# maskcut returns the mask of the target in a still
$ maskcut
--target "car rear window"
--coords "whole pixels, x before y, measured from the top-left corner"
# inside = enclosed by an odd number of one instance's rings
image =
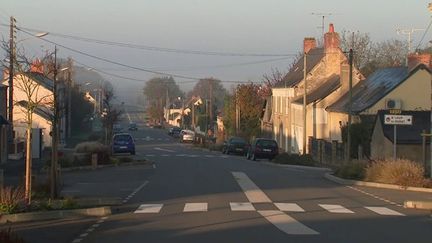
[[[246,143],[246,141],[244,139],[240,138],[232,138],[231,141],[231,143],[235,143],[233,144],[237,143],[242,144]]]
[[[128,141],[132,140],[132,137],[129,135],[116,135],[114,138],[115,141]]]
[[[273,140],[258,140],[257,143],[257,145],[264,146],[268,146],[277,147],[277,143]]]

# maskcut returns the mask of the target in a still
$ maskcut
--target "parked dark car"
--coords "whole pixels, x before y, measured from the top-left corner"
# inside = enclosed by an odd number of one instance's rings
[[[129,153],[133,155],[135,155],[135,143],[131,135],[127,133],[118,133],[120,134],[115,134],[112,139],[112,152],[113,154],[118,153]]]
[[[130,131],[137,131],[138,129],[137,124],[135,123],[130,123],[128,129]]]
[[[247,150],[246,151],[247,146],[247,142],[242,138],[238,137],[232,137],[225,142],[224,143],[222,149],[222,153],[230,154],[231,153],[242,154],[242,155],[246,154]]]
[[[258,138],[253,141],[248,150],[246,157],[249,159],[255,160],[259,158],[266,158],[270,160],[277,156],[279,151],[277,142],[275,140],[271,139],[262,138]]]
[[[172,136],[177,135],[179,135],[182,129],[178,127],[171,127],[170,129],[169,127],[168,134],[168,135]]]

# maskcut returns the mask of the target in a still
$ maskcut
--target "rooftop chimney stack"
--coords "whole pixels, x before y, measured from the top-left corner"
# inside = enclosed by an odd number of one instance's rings
[[[304,53],[307,53],[312,49],[316,48],[316,42],[315,38],[311,37],[306,37],[304,40]]]
[[[408,71],[411,71],[419,65],[422,64],[426,65],[429,68],[431,68],[432,61],[432,57],[431,54],[427,53],[423,53],[421,54],[417,53],[413,53],[408,55]]]
[[[327,32],[324,36],[324,46],[325,50],[335,48],[339,48],[340,44],[340,39],[339,34],[335,32],[333,23],[329,24],[329,32]]]

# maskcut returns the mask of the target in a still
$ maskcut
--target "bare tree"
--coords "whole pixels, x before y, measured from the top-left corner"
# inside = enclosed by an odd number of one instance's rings
[[[115,107],[113,103],[113,99],[115,98],[113,88],[106,85],[105,84],[104,91],[104,95],[103,102],[104,108],[102,120],[103,125],[105,129],[105,143],[108,143],[108,138],[112,136],[113,134],[113,127],[116,122],[118,122],[122,113],[122,110],[117,107]]]
[[[264,98],[272,95],[271,88],[278,83],[280,83],[284,78],[288,72],[289,71],[280,71],[280,70],[276,68],[272,68],[270,72],[271,73],[265,74],[263,76],[263,80],[262,78],[263,84],[258,93],[260,96]],[[294,62],[293,62],[292,66],[296,63]],[[290,67],[288,70],[292,68]]]
[[[49,110],[49,107],[52,103],[53,97],[52,93],[41,92],[42,88],[41,84],[35,81],[33,75],[30,71],[32,63],[22,52],[15,54],[14,63],[15,74],[14,75],[14,89],[15,89],[25,95],[18,97],[15,94],[13,98],[14,107],[19,107],[24,114],[26,127],[26,136],[25,177],[25,198],[27,203],[30,204],[31,202],[32,174],[32,138],[33,116],[37,109],[42,109]],[[3,42],[1,47],[5,50],[8,50],[7,42]]]

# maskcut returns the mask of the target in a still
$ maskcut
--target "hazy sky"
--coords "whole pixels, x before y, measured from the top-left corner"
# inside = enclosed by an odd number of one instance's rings
[[[431,17],[426,6],[430,0],[357,0],[353,1],[341,0],[75,0],[71,1],[39,0],[0,0],[0,24],[8,24],[11,14],[16,18],[18,26],[44,30],[50,32],[97,39],[150,46],[203,51],[246,53],[287,54],[294,54],[301,50],[303,37],[308,36],[321,37],[321,18],[310,13],[332,13],[326,20],[326,30],[329,22],[333,22],[337,31],[344,30],[367,32],[376,41],[394,38],[407,38],[396,34],[396,28],[427,28]],[[278,57],[252,57],[212,56],[160,52],[109,46],[61,38],[49,34],[46,38],[57,43],[94,55],[125,64],[152,70],[194,77],[214,77],[223,80],[248,80],[259,81],[264,73],[269,73],[272,67],[284,70],[292,62],[290,58],[275,61]],[[70,56],[77,61],[110,73],[145,80],[155,75],[110,64],[59,48],[59,56],[64,57]],[[116,86],[120,95],[137,94],[144,85],[143,81],[132,81],[106,76]],[[21,42],[25,49],[33,54],[41,54],[45,50],[54,48],[52,44],[34,39]],[[187,90],[194,83],[184,79],[176,78]],[[413,34],[413,44],[417,44],[424,32],[420,31]],[[0,33],[4,38],[8,38],[8,28],[0,25]],[[431,29],[426,36],[424,44],[431,39]],[[18,33],[18,39],[23,39],[29,36]],[[243,65],[252,62],[256,64]]]

